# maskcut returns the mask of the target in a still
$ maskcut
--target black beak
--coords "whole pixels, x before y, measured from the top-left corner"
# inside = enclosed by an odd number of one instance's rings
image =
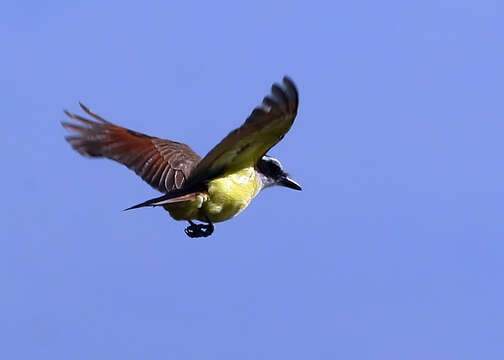
[[[278,185],[286,187],[291,189],[298,190],[302,190],[302,189],[298,183],[286,176],[284,176],[280,178],[280,179],[277,183]]]

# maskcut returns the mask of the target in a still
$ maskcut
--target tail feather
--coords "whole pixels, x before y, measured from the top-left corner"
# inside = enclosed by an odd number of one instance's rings
[[[154,198],[141,203],[130,207],[123,210],[124,211],[135,209],[148,206],[152,206],[153,207],[158,206],[162,206],[167,204],[195,200],[198,193],[192,193],[179,195],[177,194],[172,194],[176,192],[171,192],[171,193],[164,195],[160,197]]]

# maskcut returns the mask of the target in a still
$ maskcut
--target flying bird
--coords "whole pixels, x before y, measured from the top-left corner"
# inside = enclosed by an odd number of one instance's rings
[[[64,111],[67,116],[78,123],[62,122],[63,127],[74,134],[65,137],[75,151],[84,156],[94,158],[105,157],[123,164],[132,170],[150,185],[165,195],[131,206],[128,210],[148,206],[162,206],[176,220],[185,220],[190,223],[184,232],[190,237],[207,237],[213,233],[214,223],[229,220],[244,210],[262,189],[277,185],[301,191],[301,186],[287,175],[279,160],[267,155],[268,151],[284,137],[291,127],[297,114],[298,102],[298,91],[293,81],[288,77],[284,77],[281,85],[273,84],[269,95],[264,98],[261,105],[255,108],[243,124],[231,132],[203,158],[194,152],[188,145],[147,135],[113,124],[93,112],[81,103],[79,107],[93,119]]]

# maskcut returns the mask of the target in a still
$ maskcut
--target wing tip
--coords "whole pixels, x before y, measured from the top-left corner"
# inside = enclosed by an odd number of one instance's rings
[[[283,110],[292,113],[296,113],[299,101],[299,97],[297,88],[294,82],[288,75],[284,75],[282,79],[282,84],[274,83],[271,88],[271,95],[267,96],[268,100],[265,102],[263,99],[263,105],[269,106],[271,109],[271,100],[284,108]]]
[[[290,76],[286,75],[284,75],[282,79],[282,82],[286,85],[291,87],[296,88],[296,86],[294,82]]]
[[[82,109],[83,110],[87,113],[89,112],[89,108],[86,106],[80,101],[78,103],[79,105]]]
[[[282,80],[284,86],[284,90],[285,90],[288,96],[296,105],[297,107],[299,100],[299,96],[296,84],[295,83],[292,79],[292,78],[287,75],[285,75]]]

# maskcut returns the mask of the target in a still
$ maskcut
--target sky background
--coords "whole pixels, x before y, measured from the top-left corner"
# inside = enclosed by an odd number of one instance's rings
[[[57,1],[7,1],[0,4],[0,86],[2,127],[5,137],[1,143],[3,204],[0,210],[0,357],[10,359],[504,359],[504,224],[503,220],[504,36],[503,1],[255,1],[251,2],[161,1],[89,1],[81,2]],[[243,121],[268,92],[271,85],[288,73],[299,86],[300,102],[297,120],[283,141],[271,151],[303,187],[302,193],[280,188],[265,190],[239,217],[218,225],[212,238],[190,239],[183,233],[187,223],[173,221],[164,210],[147,208],[129,212],[120,210],[159,194],[123,166],[107,160],[88,160],[75,153],[63,139],[63,108],[79,113],[78,100],[111,121],[144,133],[189,143],[201,156]]]

